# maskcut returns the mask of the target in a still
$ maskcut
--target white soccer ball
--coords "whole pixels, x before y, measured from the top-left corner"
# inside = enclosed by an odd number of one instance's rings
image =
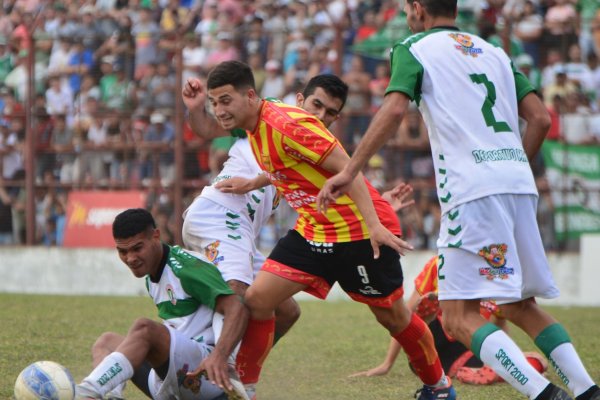
[[[75,383],[69,370],[56,362],[48,361],[38,361],[28,366],[21,372],[17,378],[14,389],[14,396],[15,400],[73,400]]]

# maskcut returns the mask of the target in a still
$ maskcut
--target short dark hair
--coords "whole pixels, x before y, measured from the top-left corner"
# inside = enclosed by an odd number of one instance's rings
[[[321,88],[330,96],[342,100],[342,105],[340,109],[345,105],[348,93],[348,85],[335,75],[331,74],[321,74],[315,76],[309,80],[302,93],[305,99],[314,93],[317,88]]]
[[[454,17],[457,9],[457,0],[407,0],[411,3],[414,3],[416,1],[420,3],[430,16]]]
[[[232,85],[236,91],[250,88],[255,90],[255,82],[252,70],[247,64],[239,61],[226,61],[222,62],[212,69],[208,75],[207,82],[207,89],[209,90],[228,85]]]
[[[143,232],[155,229],[156,227],[155,221],[151,213],[144,209],[140,208],[135,208],[131,209],[127,209],[116,216],[112,226],[113,238],[118,239],[126,239]]]

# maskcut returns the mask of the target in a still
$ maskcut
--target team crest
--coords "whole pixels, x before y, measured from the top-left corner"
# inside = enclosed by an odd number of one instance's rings
[[[218,263],[224,259],[224,256],[220,256],[218,248],[220,244],[220,240],[219,242],[218,240],[212,243],[211,243],[204,248],[204,254],[209,261],[218,267]]]
[[[486,277],[488,280],[492,280],[496,278],[503,279],[507,279],[509,275],[514,275],[514,268],[510,268],[506,267],[507,260],[505,255],[508,247],[506,244],[492,244],[494,245],[487,246],[479,250],[478,255],[482,257],[490,267],[480,268],[479,270],[479,274]]]
[[[167,294],[168,297],[170,302],[174,305],[176,305],[177,301],[176,296],[175,298],[174,290],[172,286],[173,285],[168,284],[166,288]]]
[[[186,375],[189,371],[189,365],[185,363],[181,369],[177,370],[176,374],[178,382],[178,386],[185,388],[191,391],[192,393],[197,394],[200,392],[201,382],[200,375],[192,376]]]
[[[465,55],[470,55],[475,58],[484,51],[480,48],[475,48],[472,40],[470,36],[465,34],[459,33],[451,33],[448,35],[458,43],[455,48],[460,51]]]

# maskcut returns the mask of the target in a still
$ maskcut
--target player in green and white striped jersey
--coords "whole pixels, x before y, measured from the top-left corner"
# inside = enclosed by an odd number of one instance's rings
[[[494,299],[501,305],[502,314],[526,332],[549,359],[563,381],[579,400],[600,399],[600,391],[585,369],[564,328],[536,304],[535,297],[555,298],[558,292],[547,262],[536,221],[537,191],[528,161],[537,153],[550,125],[548,113],[526,78],[517,72],[504,52],[475,35],[460,31],[455,26],[457,0],[406,0],[404,9],[409,27],[416,34],[394,46],[391,53],[392,75],[383,104],[345,169],[330,179],[319,194],[317,202],[322,209],[344,192],[367,161],[397,128],[411,100],[417,103],[427,125],[435,168],[438,196],[443,213],[438,244],[439,266],[438,270],[439,294],[445,331],[461,342],[512,386],[532,400],[570,399],[569,395],[531,367],[516,344],[503,332],[479,315],[479,300]],[[526,131],[521,138],[518,126],[519,115],[527,121]]]
[[[120,259],[128,266],[135,277],[145,279],[148,292],[157,307],[162,323],[144,318],[135,321],[126,336],[110,332],[102,334],[94,345],[92,351],[95,368],[76,388],[76,398],[121,398],[124,382],[130,380],[147,395],[155,399],[195,399],[206,400],[227,398],[225,393],[231,394],[230,399],[248,399],[240,381],[230,380],[231,375],[235,376],[234,368],[236,348],[246,328],[248,313],[239,296],[235,295],[224,280],[217,268],[200,254],[189,252],[177,246],[172,247],[162,243],[152,215],[144,209],[129,209],[118,215],[113,224],[113,234]],[[194,370],[207,372],[200,378],[186,375]]]

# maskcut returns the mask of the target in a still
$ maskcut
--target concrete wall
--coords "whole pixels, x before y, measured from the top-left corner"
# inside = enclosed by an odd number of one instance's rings
[[[0,292],[16,293],[114,295],[146,295],[143,279],[135,279],[127,268],[118,258],[116,251],[112,249],[75,249],[30,247],[0,248]],[[600,249],[600,235],[582,237],[581,254],[549,254],[548,256],[553,274],[561,291],[561,296],[555,300],[541,302],[556,305],[575,305],[600,306],[600,291],[597,286],[599,270],[597,265],[595,249]],[[431,252],[412,252],[402,259],[407,293],[412,292],[412,282],[420,269],[431,256]],[[335,287],[328,299],[343,299],[348,298],[339,288]],[[314,297],[301,293],[297,299],[314,299]]]

